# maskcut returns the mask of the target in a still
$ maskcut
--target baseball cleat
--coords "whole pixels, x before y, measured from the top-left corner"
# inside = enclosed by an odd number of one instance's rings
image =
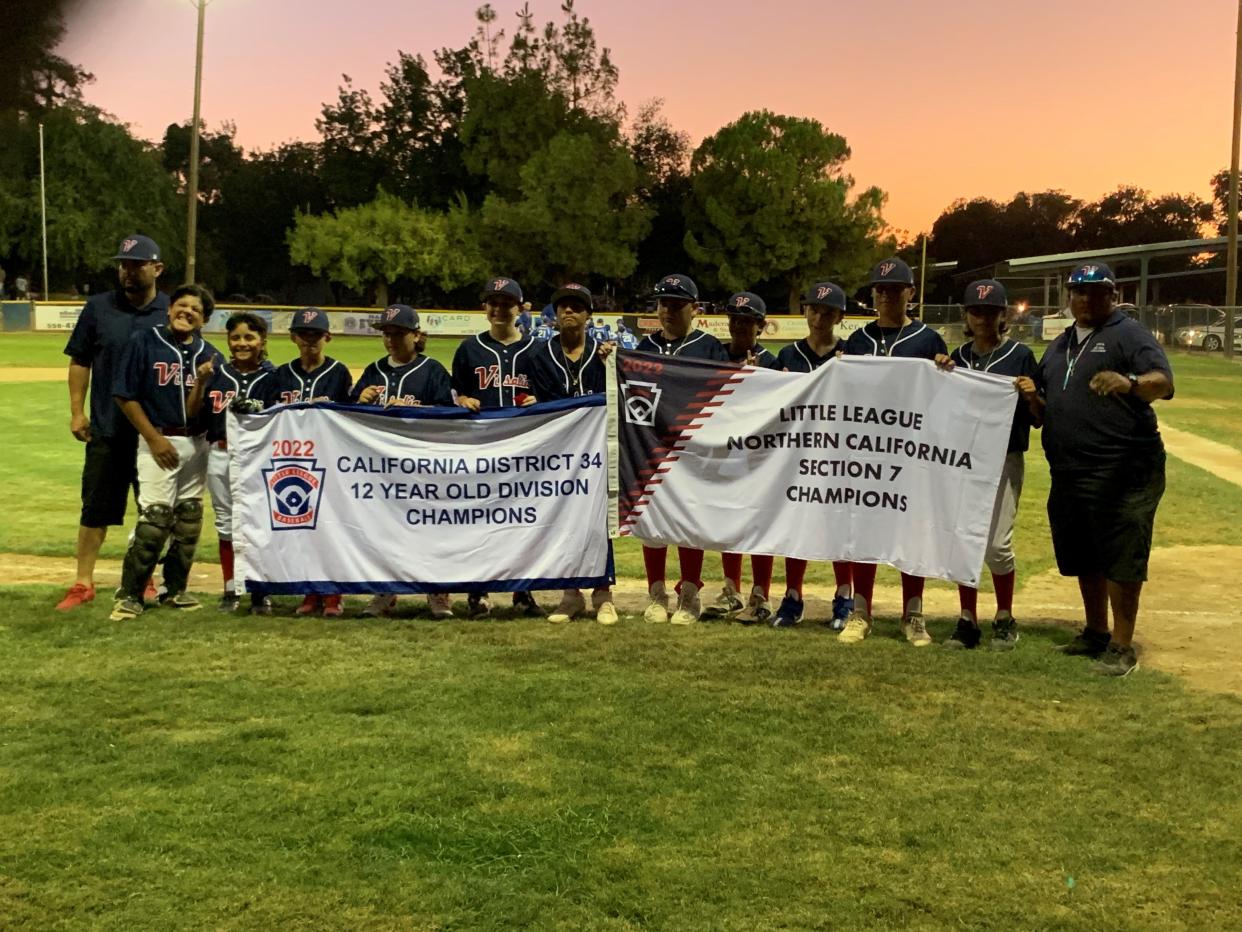
[[[944,648],[952,650],[967,650],[976,648],[980,643],[982,634],[978,625],[970,618],[963,616],[958,619],[954,632],[943,644]]]
[[[743,609],[744,605],[739,596],[738,590],[734,586],[731,580],[726,579],[720,594],[711,605],[703,609],[702,618],[709,619],[727,617]]]
[[[746,606],[743,610],[734,616],[734,620],[744,625],[767,624],[771,618],[772,612],[770,603],[760,587],[754,586]]]
[[[343,615],[342,598],[339,594],[337,595],[331,595],[323,597],[323,616],[327,618],[341,617]]]
[[[794,590],[787,590],[771,622],[772,627],[793,627],[800,623],[804,614],[804,602]]]
[[[555,610],[548,616],[548,620],[553,623],[566,623],[586,610],[586,604],[581,592],[576,589],[565,589],[561,601]]]
[[[144,602],[154,603],[162,599],[161,592],[156,588],[153,577],[148,579],[144,592]]]
[[[1085,627],[1079,634],[1068,643],[1054,647],[1054,651],[1073,656],[1086,656],[1092,658],[1100,658],[1109,647],[1111,636],[1108,632],[1098,632]]]
[[[908,600],[901,622],[901,630],[908,642],[917,647],[924,647],[932,644],[933,640],[927,631],[922,611],[922,597],[913,597]]]
[[[854,598],[835,594],[832,604],[832,615],[827,624],[830,629],[838,632],[844,629],[846,623],[854,608]]]
[[[546,613],[543,608],[538,605],[530,591],[519,591],[513,593],[512,603],[515,614],[530,617],[544,617]]]
[[[398,597],[394,594],[376,594],[360,612],[362,617],[381,617],[389,615],[395,609]]]
[[[606,601],[596,607],[596,621],[602,625],[613,625],[617,624],[619,617],[615,605],[612,601]]]
[[[273,614],[273,606],[270,598],[265,596],[261,597],[252,593],[250,608],[249,610],[251,615],[267,615],[269,616]]]
[[[306,595],[299,606],[295,610],[295,615],[301,616],[305,616],[313,614],[319,611],[322,606],[322,600],[320,596],[316,595]]]
[[[484,594],[468,594],[467,600],[468,606],[468,616],[474,618],[480,618],[489,616],[492,609],[491,600],[485,592]]]
[[[1133,645],[1121,646],[1111,642],[1108,647],[1101,656],[1098,662],[1093,665],[1093,671],[1099,675],[1119,677],[1126,676],[1138,668],[1137,655]]]
[[[95,600],[95,590],[93,586],[75,583],[66,593],[62,600],[54,607],[59,611],[68,611],[78,607],[83,604]]]
[[[222,613],[234,613],[240,606],[240,595],[234,591],[226,590],[223,594],[217,606],[217,610]]]
[[[993,635],[990,644],[991,649],[997,651],[1009,651],[1014,649],[1019,638],[1015,620],[1008,611],[999,611],[993,623]]]
[[[860,643],[871,633],[872,621],[869,613],[867,601],[855,595],[855,607],[842,630],[838,635],[838,642],[846,644]]]
[[[644,612],[644,620],[648,623],[659,624],[669,622],[668,603],[668,596],[666,590],[666,585],[663,580],[649,585],[649,603]]]
[[[116,600],[113,610],[110,615],[110,620],[117,621],[123,621],[135,618],[143,614],[144,610],[144,606],[141,601],[131,598],[125,598]]]
[[[201,603],[196,599],[183,591],[176,593],[165,593],[160,599],[159,604],[164,607],[176,609],[185,612],[189,612],[196,611],[202,608]]]
[[[695,584],[687,581],[682,581],[678,595],[678,607],[669,620],[672,625],[689,625],[698,622],[702,612],[699,589]]]
[[[442,620],[454,617],[451,605],[450,595],[447,593],[436,593],[428,596],[428,607],[433,618]]]

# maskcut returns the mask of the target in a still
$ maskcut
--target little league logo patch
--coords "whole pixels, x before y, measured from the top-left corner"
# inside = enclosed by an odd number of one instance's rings
[[[626,422],[638,426],[655,428],[656,424],[655,417],[662,391],[655,383],[631,381],[623,381],[622,386]]]
[[[318,467],[316,459],[273,459],[270,466],[262,470],[267,493],[272,530],[312,529],[316,526],[325,473],[325,469]]]

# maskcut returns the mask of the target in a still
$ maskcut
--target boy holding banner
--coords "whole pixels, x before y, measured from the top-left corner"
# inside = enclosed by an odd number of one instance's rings
[[[822,281],[811,286],[802,298],[802,310],[807,322],[809,336],[781,349],[777,357],[779,366],[789,372],[809,373],[845,352],[845,343],[835,336],[835,328],[843,319],[846,307],[846,296],[839,286],[829,281]],[[802,619],[804,611],[803,590],[807,561],[795,558],[785,558],[787,590],[773,622],[773,626],[784,627],[795,625]],[[854,607],[852,583],[852,563],[845,561],[833,561],[836,586],[829,625],[832,630],[841,631]]]
[[[909,266],[899,258],[893,257],[876,264],[870,282],[878,319],[851,334],[846,343],[846,351],[848,355],[933,359],[948,352],[941,336],[921,321],[912,319],[906,311],[915,293],[913,274]],[[868,636],[872,627],[872,600],[876,570],[876,564],[852,563],[851,568],[855,594],[855,608],[838,636],[841,643],[858,643]],[[930,646],[933,642],[927,631],[922,610],[924,579],[902,572],[902,631],[907,640],[916,647]]]
[[[672,356],[682,356],[726,363],[729,357],[722,345],[714,336],[693,327],[698,295],[697,285],[687,275],[676,273],[663,277],[653,289],[661,330],[643,337],[637,351]],[[703,585],[701,577],[704,554],[703,550],[678,546],[680,580],[676,587],[679,605],[670,619],[666,586],[667,546],[644,546],[643,554],[650,601],[644,613],[644,619],[649,623],[693,624],[698,621],[701,613],[700,591]]]

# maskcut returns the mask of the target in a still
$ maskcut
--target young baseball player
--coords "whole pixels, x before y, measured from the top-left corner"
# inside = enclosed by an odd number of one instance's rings
[[[948,370],[959,367],[1011,377],[1019,394],[998,491],[992,507],[992,518],[985,558],[994,584],[997,607],[992,626],[992,650],[1012,650],[1019,637],[1012,611],[1016,567],[1012,543],[1014,524],[1024,478],[1024,455],[1029,446],[1030,427],[1042,425],[1043,408],[1032,377],[1037,367],[1033,352],[1023,344],[1005,337],[1007,300],[1005,288],[995,280],[979,280],[968,285],[963,303],[966,324],[965,333],[972,341],[954,350],[951,356],[937,355],[936,364]],[[977,588],[959,585],[960,616],[954,632],[943,646],[953,649],[973,649],[982,641],[977,616]]]
[[[203,387],[201,392],[196,389],[188,400],[191,415],[201,415],[207,426],[207,439],[209,446],[206,485],[211,494],[224,590],[218,609],[223,612],[234,612],[241,606],[234,578],[233,510],[226,426],[227,411],[236,402],[253,400],[264,407],[271,403],[275,368],[266,357],[267,326],[262,318],[250,312],[238,312],[227,318],[226,327],[229,361],[206,371],[199,381]],[[252,593],[249,610],[254,614],[271,614],[271,600]]]
[[[703,611],[703,618],[716,618],[736,615],[742,624],[753,624],[771,617],[769,598],[774,559],[771,555],[760,554],[751,556],[753,586],[749,602],[744,606],[740,598],[743,555],[736,553],[721,553],[722,567],[725,580],[720,596]],[[730,297],[725,308],[728,318],[730,342],[724,346],[729,360],[739,365],[745,365],[780,370],[776,357],[758,342],[766,323],[766,305],[762,298],[751,292],[738,292]]]
[[[612,348],[610,343],[601,342],[589,333],[593,298],[588,287],[575,283],[567,283],[552,295],[552,304],[556,309],[559,334],[547,343],[536,345],[532,365],[534,392],[540,402],[606,392],[607,376],[605,361]],[[560,604],[548,617],[552,623],[564,623],[585,612],[586,604],[581,591],[576,589],[564,589]],[[618,618],[610,585],[593,589],[591,601],[598,623],[608,625],[616,624]]]
[[[447,370],[435,359],[421,355],[421,347],[425,344],[417,311],[405,304],[396,304],[387,308],[379,321],[370,325],[381,332],[386,355],[368,365],[351,392],[351,401],[356,404],[385,406],[451,406],[453,402],[452,391]],[[360,614],[367,617],[377,617],[390,614],[397,604],[397,596],[393,594],[376,594]],[[427,602],[434,618],[452,618],[449,594],[430,594]]]
[[[948,350],[939,334],[920,321],[911,318],[906,311],[915,293],[912,270],[903,260],[894,257],[880,262],[873,270],[870,283],[878,319],[851,334],[846,343],[846,354],[853,355],[933,359]],[[872,628],[872,602],[876,564],[852,563],[852,576],[855,592],[855,608],[838,636],[842,643],[856,643],[866,639]],[[901,628],[907,640],[917,648],[933,643],[926,629],[922,611],[923,578],[902,573],[903,610]]]
[[[273,376],[273,401],[279,404],[322,401],[348,403],[352,381],[348,368],[325,354],[325,346],[331,339],[329,318],[325,311],[315,307],[308,307],[295,312],[290,329],[291,340],[298,349],[298,358],[279,366]],[[295,611],[296,615],[309,615],[321,610],[324,617],[340,617],[343,613],[340,595],[319,596],[309,593]]]
[[[138,432],[139,517],[123,563],[121,587],[110,618],[120,621],[140,616],[145,609],[144,590],[166,542],[172,540],[163,567],[167,591],[160,603],[183,610],[197,610],[201,604],[185,592],[201,528],[203,487],[206,475],[208,447],[204,424],[193,415],[186,398],[193,391],[202,394],[201,380],[223,358],[199,333],[215,307],[210,291],[192,284],[176,289],[171,296],[167,324],[137,331],[128,342],[115,375],[113,394],[121,411]]]
[[[693,327],[699,291],[690,276],[675,273],[663,277],[655,286],[653,294],[657,301],[657,314],[662,329],[644,336],[637,347],[638,351],[726,362],[728,356],[722,344],[713,336]],[[701,615],[702,570],[704,551],[694,548],[678,546],[680,579],[675,589],[678,594],[678,607],[670,619],[666,587],[667,547],[643,544],[643,554],[650,601],[643,614],[648,623],[694,624]]]
[[[451,381],[457,404],[475,412],[488,408],[523,406],[535,403],[536,397],[533,392],[532,363],[535,345],[529,337],[524,337],[515,326],[518,309],[523,300],[521,287],[514,279],[502,276],[489,280],[482,291],[481,298],[490,330],[464,339],[455,352],[451,370]],[[492,606],[488,593],[477,590],[468,594],[468,611],[471,617],[484,617],[490,614]],[[514,592],[513,607],[522,614],[540,616],[544,614],[529,592]]]
[[[803,296],[801,305],[808,329],[808,336],[782,348],[777,357],[782,369],[790,372],[809,373],[830,360],[844,354],[846,344],[835,335],[835,328],[843,320],[847,298],[839,286],[829,281],[822,281],[811,286]],[[804,613],[803,590],[807,561],[788,557],[785,562],[787,590],[773,622],[774,626],[787,627],[798,624]],[[852,563],[845,561],[833,561],[836,588],[829,628],[841,631],[854,607],[852,583]]]

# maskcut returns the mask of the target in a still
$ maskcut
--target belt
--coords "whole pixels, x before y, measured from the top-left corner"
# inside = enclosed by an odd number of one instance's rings
[[[157,429],[160,434],[167,437],[197,437],[202,435],[203,431],[192,433],[185,427],[158,427]]]

